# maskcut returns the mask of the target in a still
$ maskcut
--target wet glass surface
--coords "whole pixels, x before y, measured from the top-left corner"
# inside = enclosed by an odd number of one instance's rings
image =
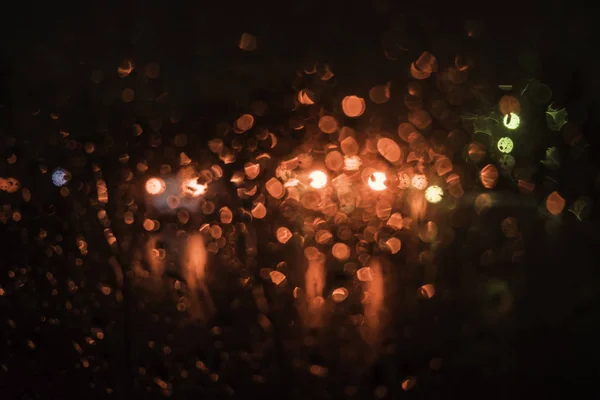
[[[467,396],[534,398],[589,389],[598,375],[598,215],[594,205],[600,187],[598,74],[600,61],[593,39],[599,33],[593,17],[553,2],[542,19],[523,14],[479,18],[409,12],[391,0],[357,2],[325,1],[260,6],[250,2],[226,4],[148,4],[40,5],[4,25],[0,119],[0,399],[118,398],[234,398],[347,399],[448,398]]]

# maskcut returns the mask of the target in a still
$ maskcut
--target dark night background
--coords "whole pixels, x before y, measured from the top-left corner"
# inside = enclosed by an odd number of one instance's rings
[[[495,224],[510,214],[521,220],[527,255],[519,264],[474,271],[482,251],[494,244],[494,235],[472,238],[466,230],[444,254],[446,299],[407,320],[399,316],[392,322],[397,336],[387,344],[396,351],[384,354],[351,377],[339,372],[320,379],[295,371],[284,341],[303,341],[299,333],[285,333],[286,307],[271,316],[276,328],[271,339],[256,331],[256,307],[251,291],[224,289],[214,297],[219,313],[207,324],[183,322],[169,298],[139,303],[147,295],[125,284],[122,297],[99,295],[98,284],[116,284],[109,258],[115,256],[127,271],[131,255],[112,254],[93,211],[80,219],[69,215],[76,202],[61,198],[37,165],[59,166],[68,152],[56,145],[65,129],[75,141],[105,143],[106,150],[94,153],[92,161],[102,166],[109,187],[118,175],[119,157],[126,149],[133,160],[144,151],[128,146],[131,119],[161,126],[165,140],[180,131],[194,132],[187,145],[205,146],[220,121],[234,118],[254,98],[275,101],[288,92],[297,70],[313,62],[327,62],[346,92],[364,92],[376,84],[406,80],[406,68],[427,46],[443,50],[443,39],[465,38],[466,26],[476,26],[478,58],[485,61],[479,77],[494,85],[512,83],[532,74],[552,88],[554,102],[567,107],[570,123],[580,126],[588,146],[583,157],[565,157],[561,169],[549,175],[569,203],[583,194],[595,200],[598,193],[600,112],[599,85],[600,58],[596,39],[600,35],[595,10],[575,12],[566,4],[549,1],[539,13],[496,10],[493,16],[461,15],[457,10],[445,14],[408,12],[391,0],[358,1],[313,0],[258,5],[254,2],[140,2],[18,3],[12,13],[3,12],[0,64],[0,176],[17,176],[35,199],[20,208],[24,220],[0,224],[0,307],[0,399],[131,398],[164,398],[155,378],[172,383],[171,398],[342,398],[349,382],[358,388],[354,398],[372,398],[379,384],[388,387],[386,398],[452,398],[478,396],[490,398],[534,398],[593,393],[600,374],[598,270],[599,215],[596,209],[585,223],[566,213],[559,229],[549,236],[536,210],[516,201],[488,217]],[[137,72],[153,61],[160,65],[160,77],[149,83],[134,82],[136,97],[168,95],[150,108],[109,104],[90,79],[93,70],[102,69],[107,93],[119,93],[124,86],[115,73],[124,58],[134,60]],[[509,315],[493,323],[483,317],[477,286],[489,278],[509,283],[514,303]],[[247,364],[234,357],[228,370],[216,381],[198,367],[198,359],[211,370],[220,370],[220,351],[258,353],[259,343],[273,339],[275,347]],[[73,272],[72,252],[77,252],[74,237],[84,229],[92,256],[85,274],[86,285],[74,294],[68,291],[68,280],[82,278],[83,271]],[[49,259],[38,232],[43,226],[49,237],[62,237],[63,254]],[[257,36],[258,46],[254,52],[241,51],[236,44],[244,31]],[[402,44],[395,61],[384,56],[385,38],[392,36]],[[415,388],[405,393],[399,385],[406,376],[418,376]],[[0,205],[20,202],[0,191]],[[167,122],[175,111],[182,116],[178,127]],[[38,109],[42,115],[60,114],[58,121],[34,116]],[[241,307],[227,311],[232,298],[241,300]],[[431,359],[442,359],[440,369],[429,369]],[[19,162],[11,166],[4,160],[16,153]],[[19,290],[12,289],[19,278],[27,281]],[[107,212],[115,212],[120,205],[109,202]],[[95,328],[104,331],[105,339],[98,341]],[[406,338],[407,329],[425,333]],[[24,279],[18,269],[33,267]],[[548,182],[542,174],[537,178],[541,187]],[[128,230],[114,226],[117,237]],[[270,113],[274,124],[279,123],[277,112]],[[56,283],[46,277],[51,270]],[[556,144],[568,148],[559,137]],[[253,375],[265,377],[262,384]]]

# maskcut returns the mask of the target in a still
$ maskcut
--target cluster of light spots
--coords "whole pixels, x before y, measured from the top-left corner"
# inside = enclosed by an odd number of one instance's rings
[[[378,257],[396,258],[401,253],[424,266],[422,280],[406,293],[424,299],[433,298],[437,250],[452,240],[454,224],[462,223],[452,211],[472,202],[457,201],[467,191],[479,215],[505,200],[502,193],[476,195],[483,190],[472,177],[488,158],[495,160],[481,170],[481,181],[485,189],[495,187],[500,167],[507,184],[517,181],[519,191],[532,192],[534,175],[527,167],[508,175],[514,163],[507,146],[497,143],[500,156],[485,144],[498,133],[497,112],[471,117],[461,104],[471,102],[474,85],[464,85],[471,62],[466,56],[457,56],[454,64],[437,71],[437,58],[427,51],[411,64],[411,75],[420,80],[434,76],[435,83],[427,84],[413,80],[394,92],[394,105],[377,107],[391,98],[390,83],[377,85],[369,90],[369,116],[365,118],[366,100],[354,95],[344,97],[335,92],[338,82],[326,83],[333,75],[328,66],[310,63],[299,70],[294,86],[298,92],[281,103],[260,101],[238,105],[245,110],[217,127],[217,137],[207,143],[214,156],[214,163],[180,133],[172,139],[162,135],[163,125],[187,121],[175,110],[146,121],[143,116],[131,127],[135,146],[149,146],[136,153],[116,155],[126,183],[115,185],[116,215],[128,225],[141,222],[149,237],[156,237],[147,261],[154,273],[158,264],[165,273],[175,254],[182,255],[184,279],[168,286],[178,291],[177,311],[193,309],[188,288],[203,292],[208,255],[218,255],[218,264],[232,262],[245,275],[239,283],[251,289],[260,312],[257,322],[266,331],[272,328],[270,306],[292,291],[296,306],[320,317],[306,321],[308,327],[327,324],[328,312],[351,312],[350,319],[368,344],[373,339],[364,333],[384,323],[388,302],[397,289],[394,274],[378,265]],[[146,202],[155,206],[145,209],[122,190],[138,176],[147,177],[148,168],[160,167],[160,177],[146,181],[146,194],[163,196],[143,196]],[[125,82],[117,87],[131,86],[120,93],[123,101],[138,105],[156,94],[158,108],[167,97],[167,92],[146,94],[145,88]],[[521,109],[517,97],[505,96],[499,102],[500,111],[510,125],[517,119]],[[264,124],[280,118],[262,118],[274,103],[294,113],[287,122],[268,127]],[[83,147],[69,142],[67,131],[61,131],[68,148],[105,154],[107,143],[88,143]],[[97,213],[108,243],[116,243],[107,209]],[[564,212],[564,199],[554,192],[546,201],[549,214]],[[302,247],[309,262],[308,270],[293,265],[294,247]],[[206,250],[200,242],[188,241],[185,254],[175,244],[193,232],[206,241]],[[101,173],[95,169],[99,200],[106,202],[109,195]],[[509,217],[501,225],[506,238],[518,238],[520,233]],[[244,33],[238,45],[248,52],[256,48],[256,37]],[[132,61],[125,60],[116,72],[125,79],[135,69]],[[61,188],[62,196],[90,189],[83,183]],[[472,142],[470,120],[475,131],[491,134],[483,143]],[[152,213],[170,208],[178,218],[163,220]],[[157,64],[145,68],[147,78],[156,79],[160,71]],[[171,390],[171,377],[154,380],[160,388]],[[78,245],[82,257],[95,251],[82,240]],[[311,372],[319,377],[327,374],[326,366],[312,365]],[[406,376],[401,388],[410,391],[417,379]],[[261,254],[260,265],[256,257],[259,248],[273,252],[273,261]],[[260,269],[260,276],[268,285],[254,285],[254,269]],[[580,218],[587,203],[582,200],[572,210]],[[395,104],[403,104],[409,113],[394,116]],[[492,250],[481,257],[483,267],[495,258]],[[388,389],[382,385],[376,389],[376,398],[385,398]],[[126,229],[120,249],[132,244]],[[396,132],[390,132],[388,121],[401,121]],[[278,286],[266,299],[262,287]],[[6,210],[17,222],[21,217],[19,210]],[[171,128],[176,132],[189,131],[182,123]],[[428,207],[427,203],[437,203],[445,199],[445,207]],[[15,154],[9,150],[9,164],[18,163]],[[339,282],[343,274],[360,282]],[[199,369],[212,373],[201,361],[196,362]],[[197,203],[197,213],[183,209]],[[439,217],[439,221],[425,221],[424,216]],[[94,81],[102,81],[103,74],[94,73]],[[175,249],[161,248],[163,239]],[[559,164],[547,162],[543,166],[557,168]],[[172,176],[178,166],[186,172]],[[59,254],[60,245],[48,251]],[[82,170],[71,160],[74,171]],[[107,289],[113,296],[121,291]],[[251,379],[264,380],[258,373]],[[226,182],[214,182],[225,175]],[[157,82],[155,91],[164,85]]]
[[[181,186],[182,194],[186,196],[195,197],[201,196],[206,192],[207,188],[207,184],[200,184],[196,178],[189,178],[184,181]]]
[[[20,188],[20,184],[18,180],[14,178],[10,177],[11,178],[0,178],[0,190],[10,193],[14,193],[15,192]]]
[[[512,130],[517,129],[520,125],[520,119],[519,115],[513,112],[506,114],[503,119],[504,126],[509,129]]]
[[[155,177],[154,177],[147,180],[145,185],[145,189],[148,194],[153,195],[158,195],[163,193],[166,189],[166,185],[163,179]]]
[[[328,179],[326,174],[323,171],[319,170],[315,170],[309,174],[309,182],[311,187],[316,189],[320,189],[325,187],[327,184]]]
[[[386,189],[387,187],[385,183],[387,179],[385,173],[381,172],[373,172],[368,178],[368,184],[371,189],[375,191],[382,191]]]
[[[52,174],[52,181],[55,186],[60,187],[66,185],[69,181],[71,177],[70,173],[66,170],[63,168],[59,167],[54,170]]]
[[[428,187],[425,191],[425,197],[428,202],[433,203],[438,203],[442,200],[443,196],[444,193],[442,188],[441,187],[436,185],[433,185]]]
[[[505,153],[507,154],[512,152],[514,145],[512,139],[508,137],[503,137],[498,140],[497,147],[500,152]]]

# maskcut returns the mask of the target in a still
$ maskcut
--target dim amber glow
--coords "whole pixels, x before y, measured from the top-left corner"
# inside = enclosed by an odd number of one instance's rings
[[[191,290],[192,296],[191,300],[190,311],[195,317],[203,319],[209,316],[213,310],[213,304],[206,283],[206,270],[208,257],[203,238],[199,233],[188,237],[186,242],[185,251],[182,262],[185,280]]]
[[[487,164],[481,171],[480,175],[481,181],[483,185],[486,189],[490,189],[496,186],[497,180],[499,175],[496,166],[492,164]]]
[[[474,143],[469,144],[468,151],[468,155],[471,160],[475,162],[480,162],[484,159],[486,152],[485,148],[483,144],[476,142],[472,142]]]
[[[377,191],[382,191],[386,189],[387,187],[385,183],[387,179],[385,173],[381,172],[374,172],[369,176],[368,180],[368,184],[372,190]]]
[[[337,131],[338,127],[338,123],[336,119],[334,117],[330,116],[324,116],[319,119],[318,125],[320,130],[325,133],[330,134],[331,134]]]
[[[372,102],[376,104],[382,104],[388,101],[390,97],[390,88],[388,83],[384,85],[380,85],[372,87],[369,92],[369,97]]]
[[[319,189],[324,188],[327,184],[328,179],[326,174],[323,171],[317,170],[312,172],[309,175],[309,179],[310,185],[312,188]]]
[[[546,201],[546,207],[549,212],[553,215],[559,215],[563,210],[566,204],[565,199],[556,191],[551,193],[548,197]]]
[[[323,313],[323,293],[325,286],[325,268],[324,261],[325,257],[315,248],[308,247],[305,251],[306,258],[308,259],[308,266],[305,275],[305,287],[307,311],[305,315],[305,321],[309,327],[317,327],[322,325]]]
[[[160,178],[151,178],[146,181],[145,188],[147,193],[151,195],[157,195],[163,193],[166,189],[166,185],[164,181]]]
[[[254,124],[254,117],[249,114],[245,114],[241,116],[236,120],[235,128],[236,127],[240,132],[244,132],[250,129]]]
[[[387,138],[383,138],[378,140],[377,145],[377,149],[382,156],[389,161],[393,163],[399,161],[402,155],[402,151],[397,143],[391,139]]]
[[[384,309],[384,276],[379,259],[373,258],[364,269],[368,269],[369,280],[365,280],[365,295],[362,302],[366,329],[362,334],[368,343],[377,343],[380,339],[380,333],[383,326],[382,322],[382,313]]]
[[[499,101],[499,107],[501,114],[506,115],[512,113],[519,114],[521,110],[521,106],[519,100],[513,96],[507,95],[503,95]]]

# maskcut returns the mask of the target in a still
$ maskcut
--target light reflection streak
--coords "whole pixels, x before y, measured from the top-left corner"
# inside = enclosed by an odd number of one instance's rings
[[[187,236],[184,255],[182,262],[183,274],[191,293],[191,302],[190,311],[193,316],[197,318],[204,319],[212,314],[213,310],[213,304],[206,282],[207,253],[202,235],[198,234]]]
[[[363,337],[367,343],[373,345],[379,343],[381,338],[382,322],[382,312],[384,308],[384,280],[380,260],[374,257],[369,261],[369,266],[371,274],[371,279],[364,283],[365,290],[363,302],[363,309],[365,325],[363,331]]]
[[[146,259],[150,268],[152,277],[156,281],[160,281],[163,275],[165,266],[164,259],[159,257],[157,251],[158,235],[151,235],[148,239],[146,243]]]
[[[321,326],[323,321],[323,293],[325,286],[325,273],[324,256],[321,255],[309,261],[305,276],[305,297],[308,309],[307,308],[306,322],[308,326],[313,328]]]

